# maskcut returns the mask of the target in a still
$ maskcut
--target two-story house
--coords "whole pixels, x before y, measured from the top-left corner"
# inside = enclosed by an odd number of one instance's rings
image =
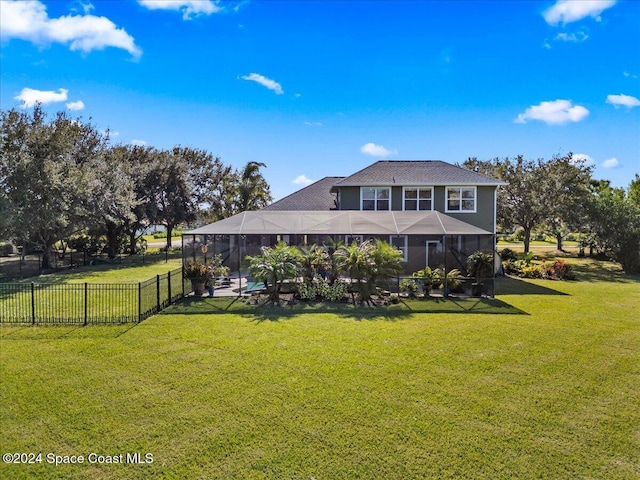
[[[183,250],[186,258],[199,258],[206,253],[222,253],[226,264],[236,271],[246,255],[256,255],[262,246],[271,246],[281,240],[294,245],[322,244],[328,237],[348,243],[373,238],[379,238],[390,242],[402,251],[404,256],[405,273],[409,274],[426,266],[466,269],[466,257],[477,250],[493,251],[495,246],[496,216],[496,190],[503,182],[442,161],[379,161],[347,177],[326,177],[258,211],[245,212],[189,232],[183,238]]]

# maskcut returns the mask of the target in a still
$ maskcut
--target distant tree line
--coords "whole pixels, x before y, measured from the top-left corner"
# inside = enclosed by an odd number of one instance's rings
[[[108,132],[103,134],[92,123],[72,118],[62,111],[49,121],[39,104],[29,112],[16,110],[0,111],[1,126],[0,191],[0,240],[13,240],[20,245],[37,245],[43,250],[43,268],[49,268],[51,248],[58,242],[81,236],[104,239],[109,256],[113,257],[122,251],[135,252],[138,238],[150,225],[163,225],[167,231],[167,247],[171,247],[171,237],[175,227],[196,222],[212,222],[243,211],[262,208],[272,201],[269,185],[259,171],[265,164],[250,161],[243,169],[236,170],[204,150],[179,146],[169,150],[161,150],[154,147],[110,144]]]
[[[627,188],[613,188],[609,181],[592,179],[592,167],[583,159],[577,158],[570,153],[564,156],[556,156],[549,160],[525,160],[522,156],[482,161],[471,157],[463,163],[464,167],[505,181],[508,185],[498,188],[497,219],[501,231],[508,231],[521,226],[524,234],[524,251],[529,252],[532,232],[544,232],[556,238],[558,251],[563,249],[563,241],[569,233],[579,232],[582,249],[588,248],[591,254],[603,254],[620,263],[627,273],[640,273],[640,176],[636,175]]]

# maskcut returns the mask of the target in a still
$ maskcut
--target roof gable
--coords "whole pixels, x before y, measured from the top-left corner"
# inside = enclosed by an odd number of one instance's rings
[[[440,160],[424,160],[406,161],[395,160],[391,161],[379,161],[335,183],[335,188],[346,186],[389,186],[396,185],[400,186],[421,185],[480,185],[495,186],[503,184],[501,181]]]
[[[336,208],[335,200],[336,196],[330,192],[336,182],[345,177],[325,177],[267,206],[262,210],[281,211],[310,211],[319,210],[328,211]]]

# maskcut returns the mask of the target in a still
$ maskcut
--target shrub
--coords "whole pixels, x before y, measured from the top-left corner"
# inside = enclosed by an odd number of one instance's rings
[[[519,227],[508,237],[507,237],[509,241],[516,242],[520,242],[524,240],[524,229],[523,227]]]
[[[323,281],[322,283],[324,287],[320,293],[323,299],[331,302],[335,302],[339,301],[343,299],[347,293],[347,283],[340,281],[336,281],[331,285]]]
[[[522,267],[521,272],[521,276],[525,278],[542,278],[543,274],[542,267],[541,265],[535,265],[526,265]]]
[[[303,300],[311,300],[315,299],[318,294],[316,287],[313,282],[306,281],[298,284],[298,293],[299,297]]]
[[[509,248],[505,248],[499,252],[499,254],[503,261],[513,260],[513,261],[517,260],[517,256],[516,252]]]
[[[0,242],[0,256],[7,256],[13,253],[14,253],[14,248],[12,244],[7,242]]]
[[[542,264],[541,269],[542,277],[545,278],[557,280],[567,279],[571,280],[575,279],[575,275],[573,273],[570,266],[564,260],[558,259],[553,262],[554,263],[546,262]]]

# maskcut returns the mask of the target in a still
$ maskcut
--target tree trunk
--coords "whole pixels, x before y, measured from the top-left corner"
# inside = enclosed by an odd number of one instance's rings
[[[529,252],[530,247],[531,229],[532,228],[526,228],[525,226],[524,231],[524,252],[525,254]]]
[[[48,242],[44,243],[44,248],[42,256],[42,263],[41,268],[42,270],[46,270],[51,268],[51,249],[52,245]]]
[[[557,250],[560,251],[564,251],[563,248],[563,237],[561,233],[556,233],[557,246]]]
[[[173,225],[167,225],[166,228],[167,237],[166,240],[166,245],[167,251],[172,245],[172,234],[174,227]]]
[[[118,251],[118,229],[115,224],[109,222],[106,226],[107,248],[108,258],[113,259],[117,257]]]
[[[136,253],[137,247],[137,241],[136,232],[134,231],[129,234],[129,242],[130,254],[133,255]]]

